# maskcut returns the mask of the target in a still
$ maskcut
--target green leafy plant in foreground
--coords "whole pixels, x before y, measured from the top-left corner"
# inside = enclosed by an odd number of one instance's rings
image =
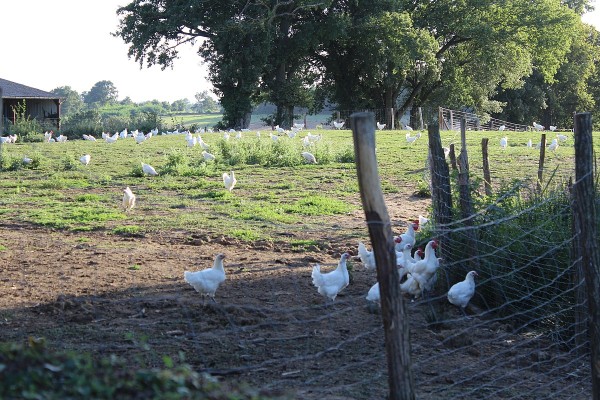
[[[44,339],[29,338],[29,345],[11,344],[0,344],[0,398],[7,399],[168,399],[176,400],[181,399],[214,400],[241,399],[261,400],[269,398],[243,384],[221,383],[209,376],[197,373],[187,364],[177,365],[172,357],[163,356],[164,368],[143,369],[132,368],[123,360],[115,356],[98,360],[91,358],[90,355],[72,352],[53,352],[46,348]],[[177,358],[184,359],[183,353]]]

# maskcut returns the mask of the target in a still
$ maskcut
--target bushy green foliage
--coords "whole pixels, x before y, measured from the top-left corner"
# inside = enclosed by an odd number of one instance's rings
[[[45,348],[43,339],[30,339],[28,345],[10,344],[0,344],[0,398],[7,399],[169,399],[225,400],[236,399],[268,399],[258,391],[241,384],[222,384],[210,376],[197,373],[187,364],[177,365],[171,357],[163,356],[164,368],[144,369],[132,368],[123,360],[115,356],[98,360],[92,358],[87,354],[68,352],[54,352]],[[183,359],[183,353],[178,358]]]
[[[42,125],[37,120],[30,117],[26,111],[26,101],[24,100],[12,108],[15,118],[14,123],[8,125],[7,128],[9,134],[18,135],[18,141],[28,142],[41,141],[42,139],[40,133],[43,129]]]
[[[556,329],[559,325],[565,327],[572,324],[573,313],[560,313],[573,305],[571,260],[572,214],[569,196],[563,185],[559,185],[541,195],[526,185],[516,182],[504,186],[492,196],[477,199],[473,233],[477,244],[477,272],[487,282],[478,286],[479,299],[473,299],[483,307],[493,309],[500,315],[510,315],[514,322]],[[466,234],[460,227],[467,224],[458,223],[453,232],[449,234],[444,254],[453,280],[462,280],[469,269],[474,269],[475,264],[466,261],[473,250]]]

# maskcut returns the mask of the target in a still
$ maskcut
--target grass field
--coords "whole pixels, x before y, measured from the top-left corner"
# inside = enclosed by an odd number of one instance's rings
[[[236,157],[225,159],[219,151],[234,152],[246,142],[246,151],[257,143],[262,143],[262,151],[272,151],[272,145],[265,131],[260,139],[249,133],[238,142],[231,138],[226,147],[219,133],[205,134],[204,139],[218,158],[213,162],[203,162],[200,147],[187,148],[184,136],[157,136],[139,145],[129,138],[110,145],[104,142],[70,141],[63,143],[20,143],[3,146],[2,158],[5,169],[0,175],[0,186],[4,192],[0,212],[5,220],[23,221],[55,228],[80,230],[107,229],[116,232],[153,231],[165,229],[214,230],[220,233],[251,239],[270,239],[282,228],[294,230],[301,220],[304,228],[317,229],[321,215],[352,212],[361,208],[353,162],[335,162],[336,157],[352,154],[351,130],[321,131],[323,139],[312,146],[317,158],[329,162],[306,166],[300,154],[302,147],[299,139],[283,138],[287,151],[292,153],[292,166],[264,166],[258,160],[250,164],[231,164]],[[428,189],[428,178],[425,170],[427,147],[426,134],[413,144],[406,144],[403,131],[383,131],[377,133],[377,151],[382,185],[385,193],[416,192]],[[526,142],[531,138],[536,142],[538,135],[533,133],[510,133],[508,149],[502,151],[497,143],[503,134],[497,132],[468,132],[469,160],[474,181],[482,179],[480,140],[485,136],[490,138],[490,161],[493,183],[497,185],[517,179],[536,181],[539,151],[525,147]],[[554,176],[553,183],[565,179],[574,171],[572,142],[572,137],[555,152],[547,152],[545,177]],[[138,207],[127,215],[119,206],[124,186],[130,186],[138,198]],[[234,169],[239,183],[231,193],[224,190],[221,173]],[[156,177],[141,176],[141,161],[153,165],[160,174]],[[443,132],[443,145],[460,142],[458,132]],[[91,154],[89,166],[82,166],[77,159],[84,154]],[[35,167],[25,165],[20,161],[26,156],[35,159]]]

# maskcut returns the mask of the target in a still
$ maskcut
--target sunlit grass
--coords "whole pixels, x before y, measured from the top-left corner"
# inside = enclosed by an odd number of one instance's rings
[[[259,139],[254,132],[245,132],[241,139],[224,140],[222,133],[206,133],[201,136],[218,159],[209,163],[203,160],[201,147],[188,148],[183,135],[160,135],[140,144],[129,138],[108,144],[100,140],[96,143],[80,140],[70,140],[66,143],[21,143],[3,146],[3,165],[0,171],[0,213],[5,221],[25,222],[58,229],[83,230],[105,230],[117,235],[133,235],[171,229],[193,231],[208,231],[250,241],[272,237],[290,242],[297,240],[278,236],[279,231],[300,232],[307,230],[327,229],[338,222],[334,216],[356,211],[361,206],[356,175],[351,131],[305,130],[293,139],[283,136],[276,143],[269,138],[267,129],[263,129]],[[427,169],[427,131],[413,144],[406,144],[404,131],[377,131],[376,136],[378,170],[384,194],[413,193],[422,196],[429,196],[429,173]],[[467,140],[472,180],[480,180],[482,175],[481,138],[488,137],[492,183],[496,186],[514,179],[536,180],[539,152],[526,147],[527,140],[538,143],[541,134],[533,132],[482,132],[468,131]],[[555,180],[567,179],[574,171],[572,134],[555,152],[546,152],[545,178],[558,167]],[[321,134],[323,138],[307,149],[315,154],[319,164],[307,165],[300,154],[303,149],[301,138],[309,131]],[[137,196],[136,207],[126,214],[120,207],[123,190],[128,185]],[[457,153],[460,149],[460,134],[454,131],[442,131],[442,146],[455,144]],[[235,170],[238,183],[231,193],[224,189],[222,172]],[[151,164],[160,174],[155,177],[143,176],[141,162]],[[21,165],[24,156],[36,159],[35,168]],[[91,154],[91,162],[87,167],[79,164],[79,156]],[[509,137],[507,150],[500,150],[499,141],[504,134]],[[314,244],[297,242],[295,248],[304,248]],[[549,143],[555,135],[547,132]]]

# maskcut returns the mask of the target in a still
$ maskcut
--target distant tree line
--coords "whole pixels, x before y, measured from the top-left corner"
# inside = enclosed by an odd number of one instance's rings
[[[169,66],[177,56],[178,45],[197,43],[200,54],[208,64],[210,79],[224,111],[223,123],[226,127],[247,128],[254,105],[265,102],[275,103],[274,122],[286,127],[292,125],[294,106],[316,111],[327,101],[334,103],[339,110],[396,109],[397,116],[412,108],[441,106],[468,110],[531,125],[532,120],[555,125],[569,125],[573,111],[598,110],[600,106],[600,68],[595,67],[600,58],[599,31],[581,22],[581,14],[591,9],[590,0],[461,0],[288,0],[284,1],[188,0],[183,1],[135,0],[117,10],[121,18],[116,34],[129,44],[129,55],[143,65]]]
[[[169,115],[177,113],[221,113],[221,106],[206,90],[196,93],[195,98],[196,102],[192,103],[187,99],[180,99],[173,102],[154,100],[136,103],[126,96],[123,100],[118,100],[118,91],[113,82],[106,80],[97,82],[90,90],[80,94],[69,86],[56,87],[51,92],[63,98],[61,105],[61,112],[62,118],[61,131],[66,134],[80,136],[84,133],[90,134],[100,132],[105,129],[109,131],[130,126],[147,131],[161,126],[161,116]]]

